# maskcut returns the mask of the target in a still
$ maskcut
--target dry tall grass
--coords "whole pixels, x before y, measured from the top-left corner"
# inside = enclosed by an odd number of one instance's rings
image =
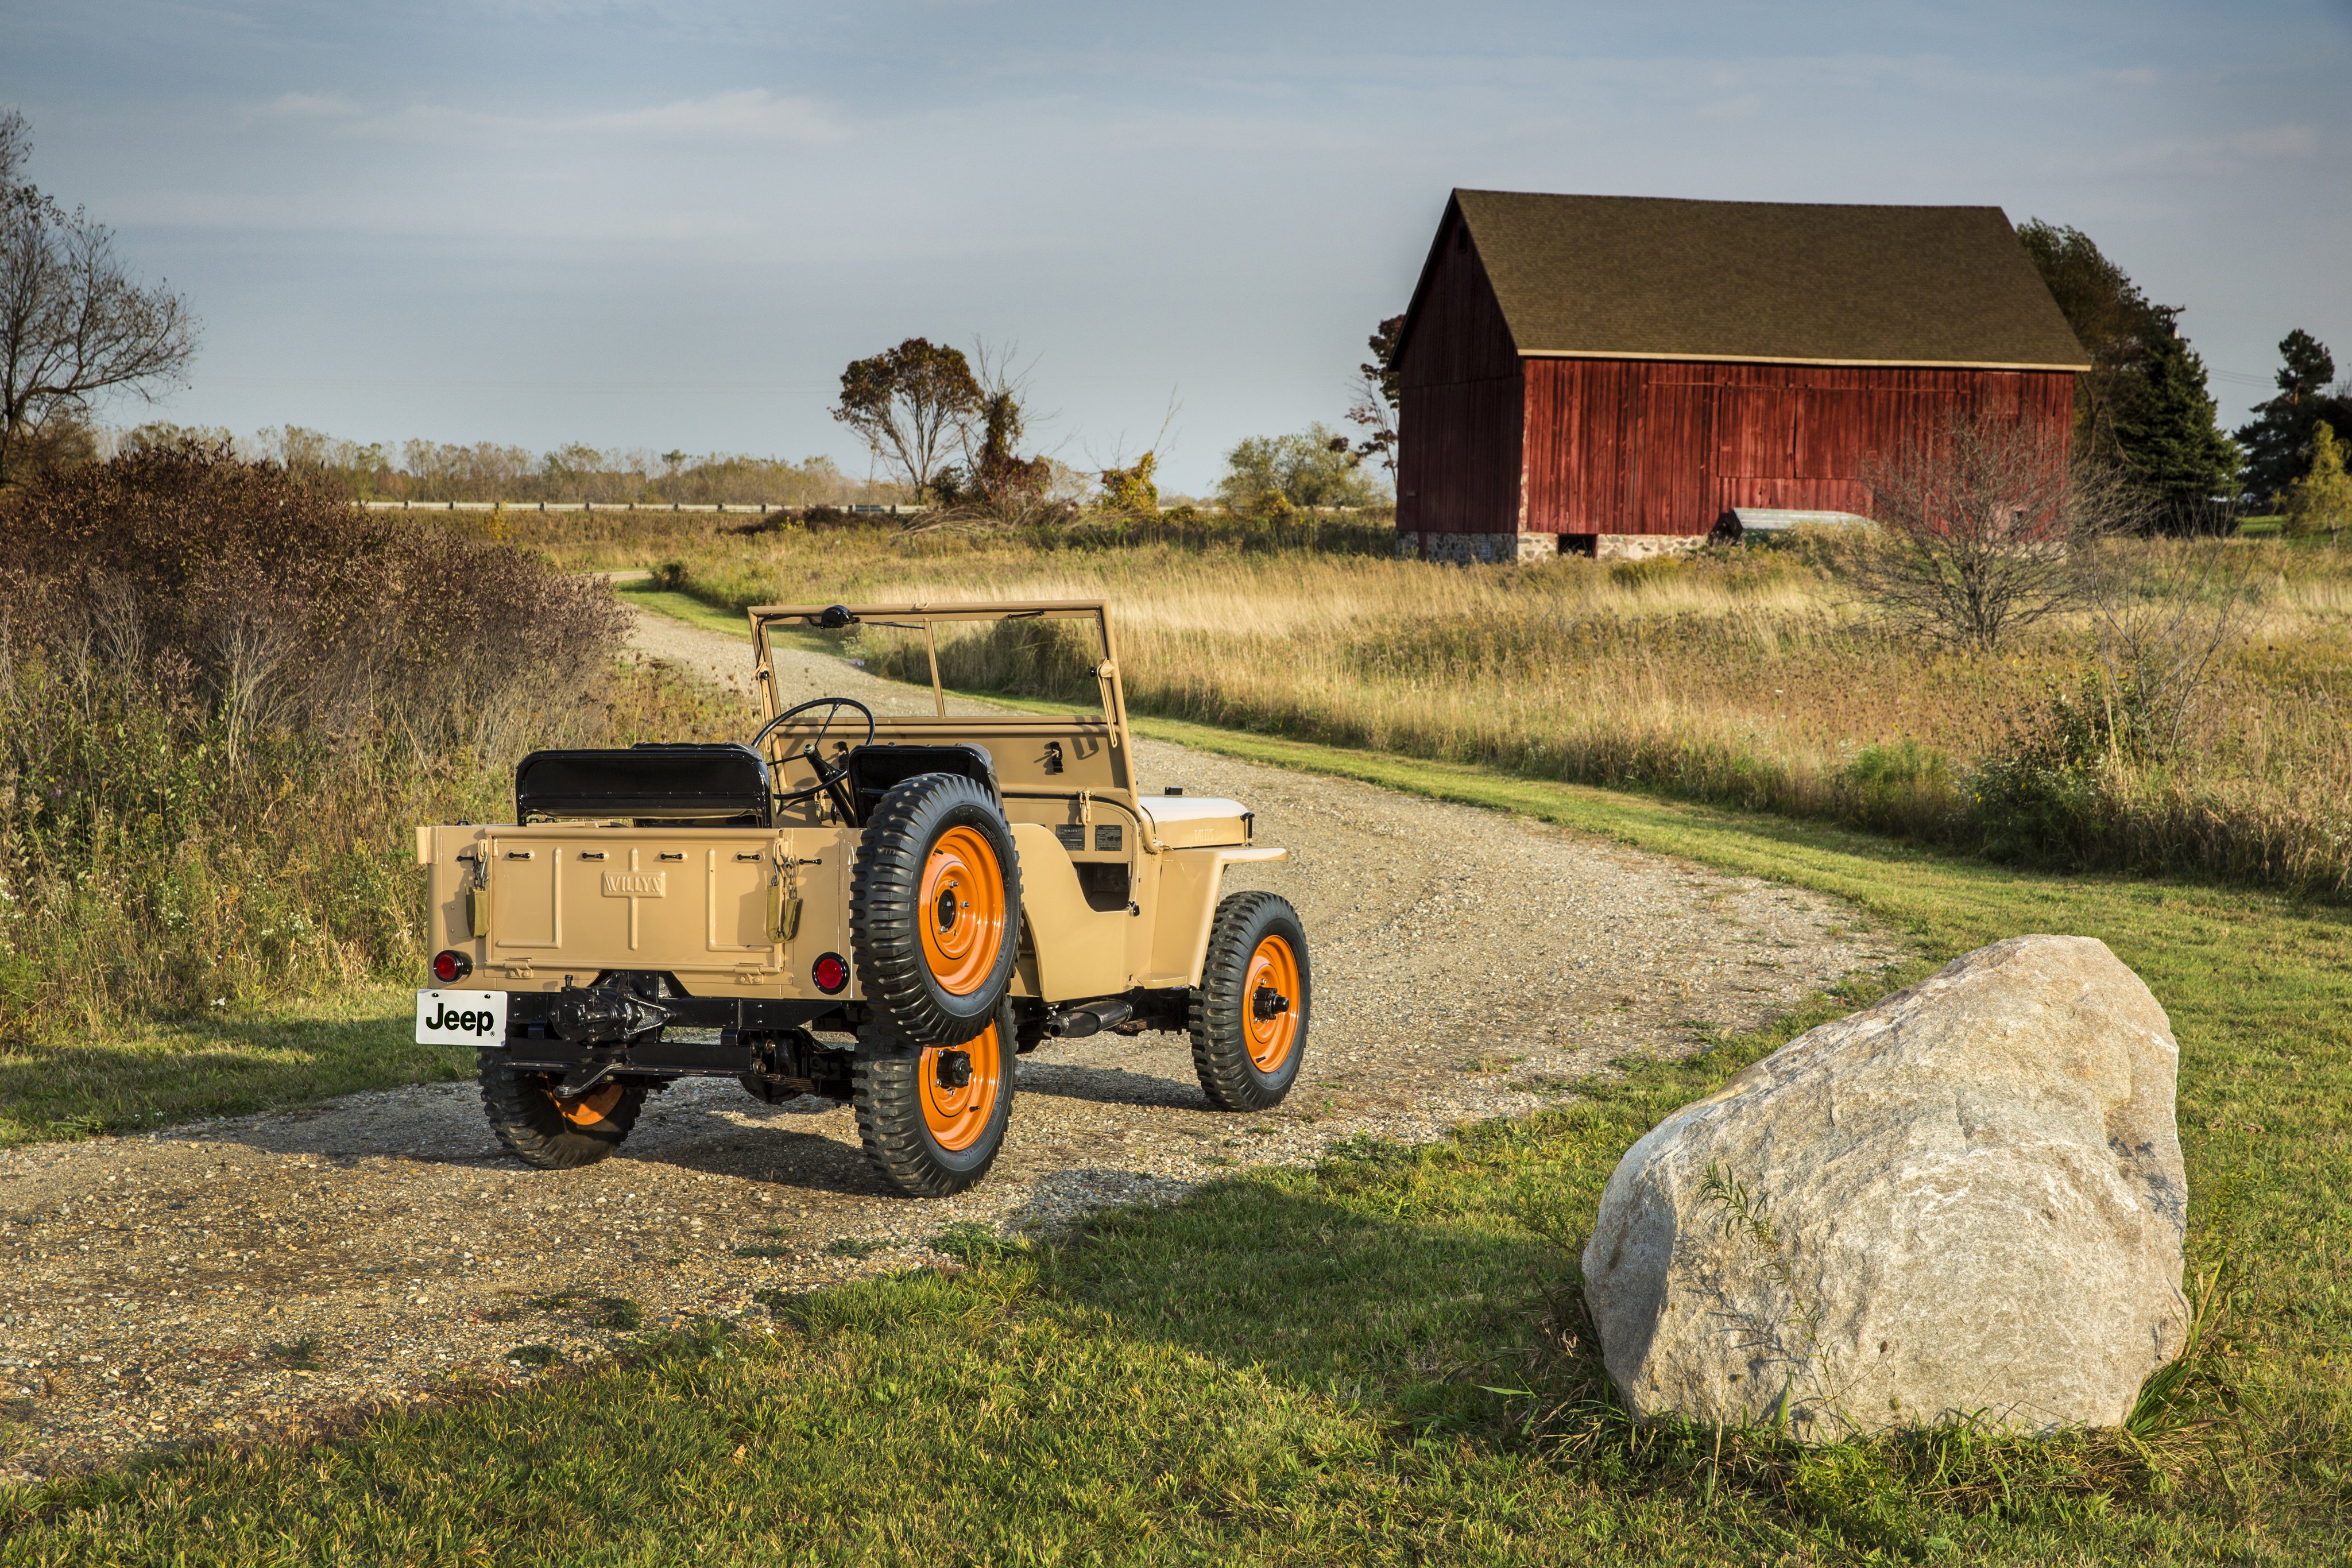
[[[2217,593],[2217,581],[2242,580],[2240,622],[2173,749],[2137,752],[2070,729],[2101,666],[2094,616],[2057,616],[1992,654],[1936,647],[1889,631],[1826,549],[1748,549],[1693,560],[1470,570],[1312,551],[1210,548],[1052,549],[1007,538],[948,540],[787,536],[688,551],[680,580],[718,605],[847,598],[1107,597],[1117,605],[1130,700],[1138,711],[1808,816],[2084,865],[2193,870],[2342,894],[2352,889],[2352,553],[2254,541],[2150,542],[2116,546],[2149,598]],[[972,687],[1055,694],[1057,662],[1002,639],[950,643],[942,658],[951,679]]]
[[[253,996],[328,992],[363,978],[414,972],[423,958],[412,828],[418,821],[499,813],[514,758],[534,744],[677,730],[697,716],[680,693],[614,672],[622,614],[603,585],[556,575],[536,558],[362,514],[331,493],[215,449],[146,450],[0,498],[0,1044],[96,1032],[128,1013],[200,1014]]]

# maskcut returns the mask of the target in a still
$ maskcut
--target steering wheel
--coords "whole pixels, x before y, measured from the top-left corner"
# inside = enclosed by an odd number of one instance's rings
[[[789,804],[814,798],[820,793],[832,791],[846,775],[846,768],[827,760],[818,749],[840,709],[853,709],[865,719],[866,734],[860,745],[872,743],[877,730],[872,710],[857,699],[828,695],[802,703],[775,716],[761,726],[748,745],[755,751],[776,731],[801,715],[821,708],[826,709],[825,717],[817,725],[814,736],[803,745],[799,754],[815,772],[818,782],[799,789],[776,795],[777,804]]]

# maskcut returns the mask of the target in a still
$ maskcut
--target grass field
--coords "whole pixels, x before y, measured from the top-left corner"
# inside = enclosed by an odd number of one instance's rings
[[[2022,1441],[1956,1431],[1799,1452],[1759,1434],[1630,1427],[1608,1408],[1577,1303],[1576,1252],[1608,1172],[1633,1137],[1807,1022],[1862,1003],[1874,985],[1686,1063],[1645,1066],[1531,1120],[1479,1126],[1431,1147],[1355,1146],[1316,1171],[1251,1174],[1168,1209],[1112,1214],[1061,1245],[944,1238],[968,1264],[776,1303],[767,1316],[646,1342],[640,1355],[511,1395],[385,1420],[323,1448],[193,1456],[13,1497],[0,1514],[0,1563],[1373,1563],[2340,1562],[2352,1442],[2345,1361],[2352,1309],[2345,1204],[2352,1190],[2352,931],[2342,908],[2210,883],[2020,873],[1830,827],[1158,720],[1146,734],[1536,817],[1845,896],[1942,957],[2024,930],[2100,935],[2145,977],[2171,1013],[2183,1049],[2180,1117],[2191,1182],[2191,1270],[2224,1284],[2207,1349],[2177,1405],[2147,1412],[2135,1432]]]
[[[2202,611],[2231,600],[2238,621],[2174,742],[2136,730],[2136,683],[2109,668],[2116,636],[2086,613],[2057,617],[1990,655],[1958,653],[1889,631],[1822,549],[1749,549],[1692,561],[1582,562],[1470,572],[1349,552],[1252,549],[1238,541],[1079,549],[1003,536],[899,539],[873,532],[715,540],[680,548],[673,578],[695,601],[721,610],[806,599],[1108,598],[1117,607],[1133,711],[1437,760],[1486,763],[1531,777],[1662,790],[1685,799],[1832,820],[2046,863],[2209,873],[2268,885],[2352,893],[2352,553],[2303,541],[2140,542],[2116,548],[2142,580],[2141,625],[2189,605],[2186,623],[2150,641],[2193,637]],[[942,654],[950,681],[966,687],[1059,695],[1035,648],[952,638]],[[602,555],[615,545],[545,547]]]
[[[118,1026],[77,1041],[54,1041],[0,1052],[0,1148],[59,1137],[134,1133],[203,1117],[237,1114],[411,1082],[467,1081],[477,1069],[470,1049],[417,1045],[413,1040],[414,988],[366,986],[328,996],[247,1008],[199,1021],[146,1020]]]

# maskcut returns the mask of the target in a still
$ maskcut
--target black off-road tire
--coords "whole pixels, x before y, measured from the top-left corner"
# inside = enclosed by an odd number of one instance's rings
[[[1262,1111],[1280,1103],[1295,1082],[1307,1047],[1311,1010],[1311,974],[1302,922],[1287,901],[1274,894],[1254,892],[1231,894],[1220,902],[1207,945],[1201,982],[1192,995],[1188,1021],[1197,1077],[1213,1105],[1228,1112]],[[1292,956],[1296,975],[1276,976],[1276,986],[1251,985],[1252,971],[1268,944],[1279,944]],[[1280,998],[1287,1005],[1271,1018],[1258,1018],[1255,992],[1263,988],[1279,995],[1286,987],[1297,994]],[[1275,1036],[1284,1037],[1279,1060],[1269,1060]],[[1278,1025],[1286,1016],[1293,1021],[1286,1034]]]
[[[905,1039],[921,1046],[959,1046],[990,1027],[1013,982],[1021,917],[1019,865],[1011,830],[999,806],[983,786],[963,776],[924,774],[893,786],[871,812],[855,857],[850,907],[852,953],[863,999]],[[926,945],[926,924],[940,931],[935,900],[925,898],[926,868],[943,843],[971,843],[957,835],[967,832],[984,841],[994,861],[994,904],[986,915],[994,925],[993,959],[968,977],[969,989],[953,989]]]
[[[1003,1001],[991,1025],[960,1046],[924,1048],[877,1019],[861,1030],[853,1065],[853,1104],[865,1153],[884,1179],[899,1195],[917,1197],[944,1197],[965,1190],[982,1179],[1003,1146],[1013,1102],[1016,1051],[1013,1010],[1009,999]],[[972,1107],[968,1127],[950,1131],[945,1143],[926,1111],[926,1081],[937,1087],[942,1053],[962,1051],[977,1079],[984,1066],[992,1067],[993,1089],[984,1104]],[[957,1097],[942,1088],[934,1101],[934,1113]]]
[[[558,1080],[551,1074],[517,1071],[492,1051],[483,1051],[480,1065],[481,1094],[490,1128],[505,1149],[527,1165],[539,1169],[573,1169],[602,1161],[617,1150],[636,1121],[646,1092],[644,1087],[608,1082],[576,1103],[571,1115],[551,1092]]]

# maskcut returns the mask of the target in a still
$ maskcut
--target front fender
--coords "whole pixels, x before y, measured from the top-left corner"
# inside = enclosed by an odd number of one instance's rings
[[[1197,986],[1200,982],[1207,941],[1221,896],[1223,873],[1228,865],[1277,861],[1288,858],[1286,848],[1221,847],[1165,851],[1161,855],[1150,960],[1137,984],[1152,988]]]

